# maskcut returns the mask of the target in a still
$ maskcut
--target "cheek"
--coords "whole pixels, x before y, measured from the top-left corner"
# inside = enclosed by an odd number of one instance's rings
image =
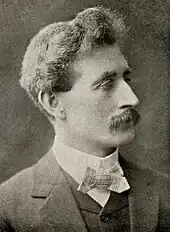
[[[114,113],[115,109],[113,106],[111,99],[106,101],[107,100],[102,99],[90,98],[88,99],[79,99],[79,100],[75,106],[75,110],[76,118],[78,118],[79,121],[83,121],[83,124],[89,124],[90,127],[90,125],[93,127],[97,126],[97,127],[102,129],[107,128],[106,126],[108,123],[109,116],[113,113]]]
[[[107,95],[102,92],[94,93],[95,92],[93,92],[87,93],[82,93],[76,94],[68,96],[66,109],[67,107],[68,118],[70,122],[79,127],[82,126],[90,127],[94,127],[96,126],[101,128],[102,129],[107,128],[106,126],[108,123],[109,116],[114,113],[116,108],[113,99],[113,97],[109,96],[105,96]]]
[[[94,102],[95,113],[102,121],[103,119],[105,123],[107,119],[107,123],[108,121],[108,120],[111,115],[116,113],[116,103],[114,101],[112,96],[104,95],[106,96],[103,96],[99,99],[98,100],[95,104]]]

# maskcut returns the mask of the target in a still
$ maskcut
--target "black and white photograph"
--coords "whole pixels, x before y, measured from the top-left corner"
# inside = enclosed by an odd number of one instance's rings
[[[150,0],[18,0],[0,0],[0,166],[0,232],[170,232],[170,186],[169,99],[169,78],[168,74],[169,58],[169,1]]]

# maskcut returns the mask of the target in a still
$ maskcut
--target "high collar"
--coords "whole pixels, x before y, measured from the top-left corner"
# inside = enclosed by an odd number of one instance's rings
[[[89,167],[96,169],[101,168],[108,168],[114,164],[116,162],[118,162],[118,151],[119,149],[117,147],[116,151],[108,156],[103,158],[83,152],[67,146],[63,143],[59,142],[59,138],[55,137],[54,144],[52,149],[57,161],[62,168],[72,177],[80,184],[85,172],[86,168]],[[110,194],[110,190],[105,189],[93,188],[87,194],[103,207],[105,206],[109,198]],[[123,171],[120,166],[120,168],[123,174]]]
[[[89,154],[73,148],[68,146],[63,143],[59,142],[58,138],[56,136],[54,142],[52,149],[52,150],[55,155],[58,162],[64,169],[65,166],[67,170],[65,171],[70,172],[68,171],[72,172],[75,167],[80,170],[83,173],[87,166],[97,169],[102,167],[103,168],[108,168],[114,164],[116,162],[118,162],[118,156],[119,148],[116,149],[116,151],[109,155],[103,158],[104,157],[101,157]],[[79,178],[77,181],[79,182]]]

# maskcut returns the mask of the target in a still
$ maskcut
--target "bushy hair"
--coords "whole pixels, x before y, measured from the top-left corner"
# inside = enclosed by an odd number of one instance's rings
[[[25,89],[29,96],[46,116],[50,117],[38,101],[38,95],[39,91],[69,91],[72,87],[69,81],[68,69],[70,60],[80,54],[90,50],[93,47],[97,45],[108,44],[112,45],[127,32],[123,21],[123,17],[116,11],[110,12],[112,11],[101,6],[89,8],[77,14],[77,15],[72,21],[60,22],[51,24],[42,29],[33,37],[28,46],[22,63],[20,85]]]

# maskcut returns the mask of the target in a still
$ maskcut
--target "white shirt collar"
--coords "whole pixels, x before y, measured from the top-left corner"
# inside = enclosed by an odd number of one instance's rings
[[[99,167],[108,168],[111,166],[116,162],[118,162],[118,154],[119,148],[117,148],[115,152],[108,156],[103,158],[99,157],[89,154],[83,152],[75,149],[71,147],[69,147],[62,143],[60,143],[56,136],[54,142],[52,149],[55,156],[60,166],[79,183],[81,182],[83,176],[87,166],[98,169]],[[88,192],[89,195],[103,207],[106,203],[110,195],[110,191],[109,190],[99,189],[94,188]]]

